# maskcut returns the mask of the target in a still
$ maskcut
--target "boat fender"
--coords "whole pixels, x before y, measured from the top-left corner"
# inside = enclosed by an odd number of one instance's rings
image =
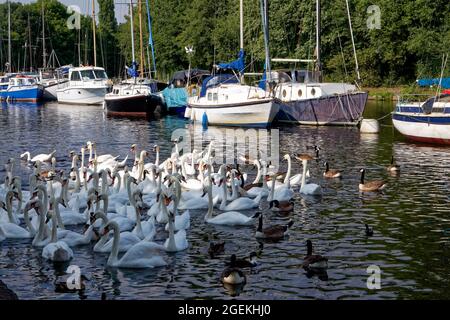
[[[206,112],[204,112],[202,118],[202,126],[205,130],[208,126],[208,118]]]
[[[375,119],[364,119],[361,121],[360,132],[363,133],[378,133],[379,131],[379,122]]]

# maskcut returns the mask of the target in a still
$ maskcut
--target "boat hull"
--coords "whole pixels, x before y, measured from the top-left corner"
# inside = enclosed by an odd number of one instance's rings
[[[43,95],[43,99],[48,100],[57,100],[57,90],[67,88],[69,84],[68,80],[58,82],[57,83],[55,79],[55,82],[43,85],[44,89]]]
[[[131,117],[147,117],[156,115],[156,114],[160,115],[165,112],[162,108],[162,104],[161,100],[158,96],[152,95],[144,95],[140,95],[126,96],[121,96],[109,98],[105,98],[104,106],[108,115]]]
[[[43,91],[40,87],[36,86],[37,87],[27,88],[21,88],[10,90],[4,90],[0,91],[0,96],[2,100],[15,101],[37,102],[38,101],[42,98]]]
[[[284,101],[278,100],[280,109],[276,117],[277,122],[290,123],[295,123],[309,125],[358,125],[362,119],[362,115],[367,101],[368,96],[368,92],[357,92],[348,94],[339,94],[331,96],[326,96],[318,98],[292,101]]]
[[[59,103],[72,104],[98,105],[102,104],[104,100],[105,96],[107,92],[107,87],[91,88],[86,88],[68,87],[63,89],[57,89],[57,99]]]
[[[450,116],[434,116],[398,113],[394,112],[392,115],[393,125],[399,132],[407,138],[414,141],[429,143],[450,145]]]
[[[265,127],[270,126],[278,111],[278,106],[273,99],[265,99],[261,101],[254,101],[236,104],[220,105],[211,105],[207,106],[198,104],[189,103],[187,113],[190,114],[190,119],[194,121],[203,121],[203,114],[206,113],[208,124],[213,125],[249,127]]]

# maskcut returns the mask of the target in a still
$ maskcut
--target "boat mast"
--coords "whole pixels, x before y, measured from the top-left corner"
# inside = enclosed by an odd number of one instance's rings
[[[46,68],[46,63],[47,65],[46,58],[46,52],[45,35],[44,12],[44,2],[43,0],[41,9],[42,11],[41,17],[42,19],[42,35],[43,43],[42,41],[43,47],[43,68]]]
[[[130,0],[130,17],[131,35],[132,55],[132,63],[136,62],[135,61],[135,52],[134,35],[134,30],[133,23],[134,25],[133,10],[133,4],[132,0]]]
[[[321,54],[321,5],[320,0],[316,0],[316,71],[318,74],[318,82],[322,82],[322,75]]]
[[[140,77],[144,78],[144,60],[143,41],[142,22],[142,1],[140,0],[138,0],[138,6],[139,22],[140,42],[140,69]]]
[[[8,73],[11,73],[11,51],[11,14],[10,1],[8,0]]]
[[[243,12],[243,0],[240,0],[240,49],[243,50],[244,48],[244,34],[243,27],[244,29],[243,22],[244,17]],[[244,74],[242,73],[240,77],[240,82],[243,83],[244,81]]]
[[[271,68],[270,61],[269,40],[269,31],[268,10],[268,5],[267,0],[261,0],[261,12],[263,24],[264,37],[265,51],[265,65],[266,81],[270,86],[271,80]]]
[[[361,80],[360,75],[358,62],[355,45],[353,34],[351,18],[350,13],[348,0],[346,0],[347,13],[348,15],[349,25],[352,43],[353,50],[354,54],[355,62],[355,67],[357,75],[358,81],[360,81]]]
[[[153,40],[152,29],[151,19],[150,10],[149,0],[146,0],[147,16],[148,20],[149,38],[149,44],[151,47],[151,49],[153,64],[154,77],[156,77],[156,62],[155,57]],[[148,58],[148,65],[150,78],[152,78],[151,71],[152,68],[151,67],[150,58]],[[148,54],[148,49],[147,51],[147,56]]]
[[[30,16],[28,12],[28,32],[29,48],[29,52],[30,58],[29,56],[30,68],[30,72],[32,72],[32,65],[33,67],[32,60],[32,52],[31,37],[31,33]]]
[[[94,60],[94,65],[96,68],[97,64],[96,49],[96,29],[95,12],[95,0],[92,0],[92,18],[93,36],[93,42]]]

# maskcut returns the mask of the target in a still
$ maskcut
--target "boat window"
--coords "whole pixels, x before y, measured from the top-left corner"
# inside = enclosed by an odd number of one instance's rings
[[[286,90],[283,90],[282,93],[283,97],[286,97],[287,93]]]
[[[74,81],[78,81],[82,80],[80,78],[79,72],[77,71],[73,72],[72,71],[71,78],[70,80]]]
[[[316,91],[313,87],[311,90],[311,95],[314,96],[315,96],[316,92]]]
[[[217,101],[218,99],[218,93],[213,93],[213,101]]]
[[[207,98],[209,101],[212,100],[212,93],[208,93],[208,97]]]
[[[300,88],[298,91],[298,97],[301,97],[302,95],[302,91]]]
[[[93,71],[91,70],[82,70],[83,71],[80,71],[81,77],[84,81],[85,80],[95,79],[95,76]]]
[[[103,70],[94,70],[95,76],[98,79],[108,79],[106,72]]]

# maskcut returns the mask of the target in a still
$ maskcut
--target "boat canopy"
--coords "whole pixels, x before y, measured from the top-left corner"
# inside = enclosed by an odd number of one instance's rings
[[[174,83],[179,82],[183,83],[182,87],[186,83],[187,83],[188,79],[201,79],[202,77],[210,75],[210,71],[195,68],[194,69],[188,70],[184,70],[175,72],[170,81],[171,84],[176,84]]]
[[[213,75],[204,79],[200,94],[200,97],[204,97],[208,88],[212,88],[220,85],[225,83],[227,84],[236,83],[240,83],[239,79],[233,74],[219,74],[217,75]]]
[[[227,63],[220,63],[218,64],[218,68],[223,69],[230,69],[240,72],[238,73],[243,73],[243,72],[245,68],[245,53],[243,49],[239,50],[238,59]]]
[[[428,78],[418,79],[417,82],[419,86],[424,87],[428,87],[434,85],[438,86],[441,81],[441,87],[445,89],[450,89],[450,77],[446,77],[448,78],[442,78],[442,82],[440,78],[436,78],[432,79],[433,78]]]

